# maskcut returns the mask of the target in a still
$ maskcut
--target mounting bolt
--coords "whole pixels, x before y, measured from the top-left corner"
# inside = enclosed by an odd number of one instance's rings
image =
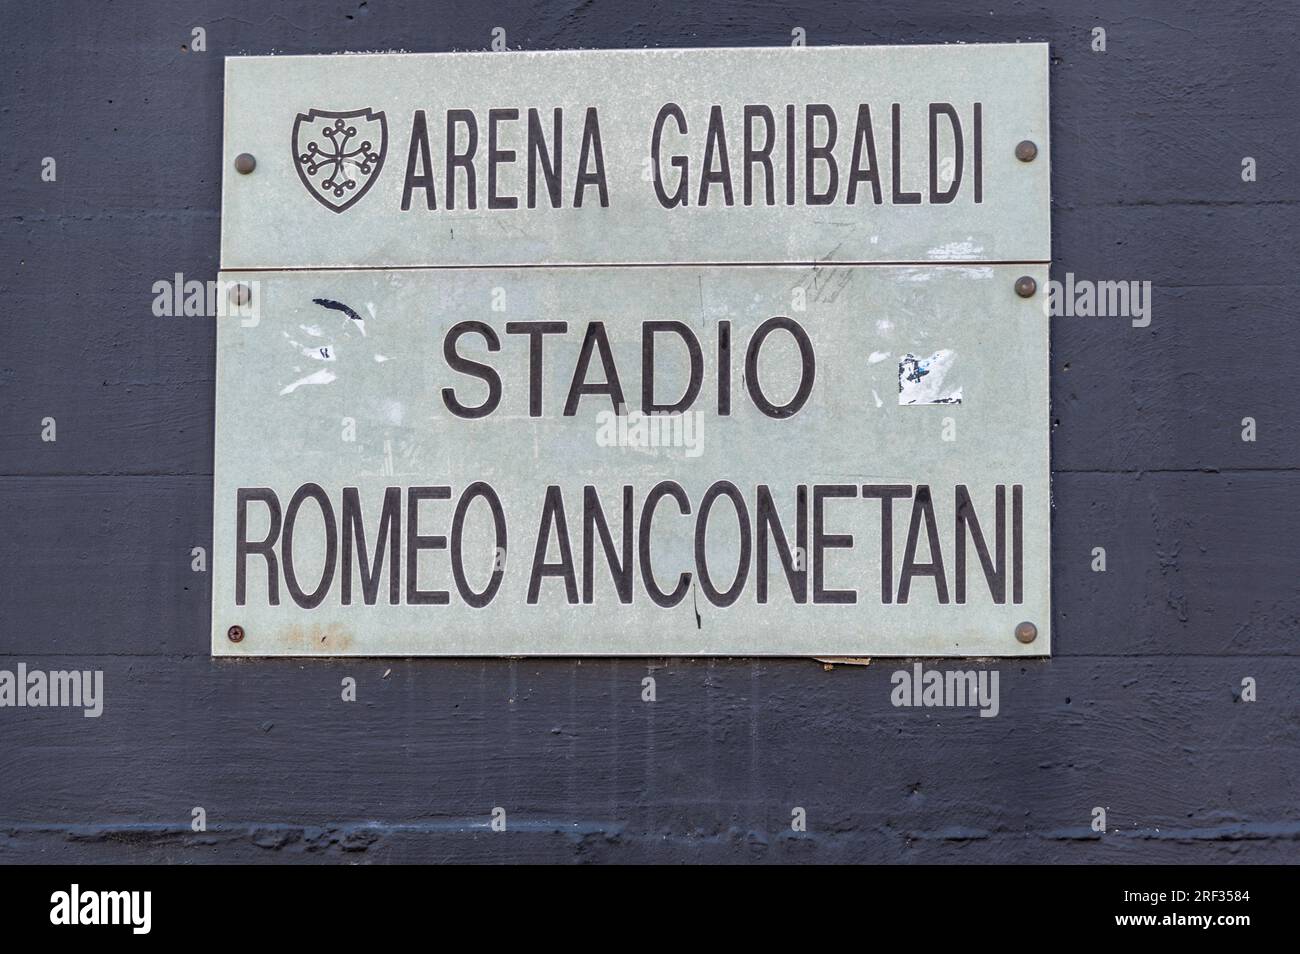
[[[1014,288],[1017,295],[1023,298],[1027,298],[1031,297],[1036,293],[1037,287],[1036,280],[1030,276],[1022,276],[1016,280]]]
[[[1038,153],[1038,147],[1033,141],[1027,140],[1023,140],[1016,145],[1015,150],[1015,157],[1022,162],[1030,162],[1034,160]]]
[[[242,627],[238,625],[233,625],[228,630],[227,635],[229,640],[236,643],[241,642],[244,637],[244,631]]]
[[[1015,631],[1015,635],[1018,641],[1025,644],[1031,643],[1036,639],[1038,631],[1036,625],[1028,621],[1023,621],[1016,626]]]
[[[235,167],[237,172],[245,175],[251,173],[256,168],[256,159],[251,153],[240,153],[235,160]]]
[[[242,282],[231,287],[229,294],[230,301],[237,306],[243,306],[248,304],[251,300],[252,295],[250,287]]]

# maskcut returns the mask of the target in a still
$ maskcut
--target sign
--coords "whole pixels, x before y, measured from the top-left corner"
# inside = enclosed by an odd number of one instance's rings
[[[223,268],[385,267],[437,265],[998,261],[1043,261],[1049,248],[1048,78],[1046,44],[252,57],[226,59],[226,169],[243,153],[256,157],[255,173],[227,175],[223,187]],[[1034,163],[1017,160],[1014,147],[1027,139],[1040,149]]]
[[[459,269],[223,275],[225,282],[261,282],[258,321],[222,321],[219,359],[213,647],[217,653],[469,654],[1002,655],[1044,652],[1049,592],[1046,322],[1039,306],[1012,291],[1025,267],[817,267],[586,269]],[[1040,628],[1035,644],[1020,644],[1013,631],[1026,618]]]
[[[1048,325],[1043,303],[1050,258],[1045,46],[981,46],[247,58],[227,60],[227,157],[220,288],[231,309],[218,323],[212,648],[215,655],[615,655],[1022,656],[1050,652]]]

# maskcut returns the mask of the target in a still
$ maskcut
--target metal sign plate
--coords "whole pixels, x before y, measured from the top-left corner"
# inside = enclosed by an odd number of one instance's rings
[[[1017,298],[1015,280],[1030,274],[1045,288],[1046,266],[930,266],[503,268],[222,273],[253,292],[248,314],[219,320],[212,648],[216,655],[734,654],[739,655],[1043,655],[1049,648],[1048,326],[1038,298]],[[1024,620],[1036,625],[1037,639],[1023,644],[1014,634]],[[346,76],[319,88],[351,88]],[[646,405],[671,409],[644,419]]]
[[[225,176],[221,261],[226,269],[542,264],[1044,261],[1049,259],[1048,69],[1046,44],[232,57],[226,64],[225,169],[247,154],[256,162],[251,172]],[[1017,159],[1017,143],[1035,142],[1037,159]]]

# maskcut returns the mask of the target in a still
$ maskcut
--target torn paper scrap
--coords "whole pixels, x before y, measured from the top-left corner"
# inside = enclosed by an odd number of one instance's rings
[[[899,405],[962,404],[962,388],[951,383],[952,369],[957,354],[952,349],[942,349],[927,357],[919,358],[910,353],[903,355],[899,363]]]

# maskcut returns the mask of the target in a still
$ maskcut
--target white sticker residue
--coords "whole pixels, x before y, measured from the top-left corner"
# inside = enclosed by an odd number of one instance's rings
[[[321,385],[330,383],[336,379],[335,374],[328,369],[321,370],[300,379],[286,386],[280,391],[280,395],[286,395],[305,385]]]
[[[928,256],[930,260],[943,261],[958,261],[979,259],[985,250],[969,239],[965,241],[948,242],[928,250]]]
[[[941,349],[928,357],[919,358],[909,353],[902,356],[899,363],[899,405],[962,404],[962,387],[953,387],[949,380],[956,357],[955,350]]]

